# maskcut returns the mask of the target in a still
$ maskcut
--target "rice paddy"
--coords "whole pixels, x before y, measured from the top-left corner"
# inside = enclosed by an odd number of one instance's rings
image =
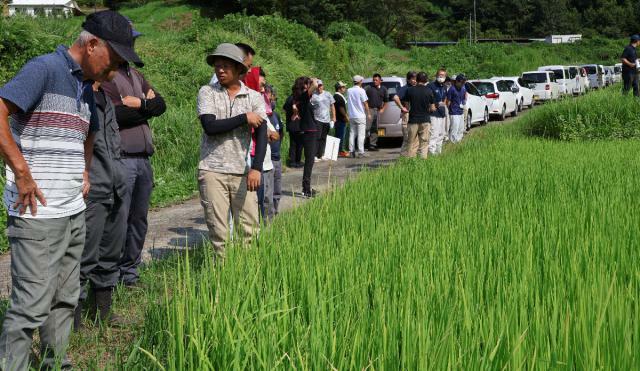
[[[404,161],[386,170],[366,172],[357,180],[278,219],[251,249],[233,248],[223,266],[213,266],[210,253],[201,251],[182,262],[177,285],[167,285],[164,301],[147,312],[142,340],[128,359],[127,367],[178,370],[295,368],[304,369],[637,369],[640,365],[640,329],[638,303],[640,297],[639,244],[636,230],[640,222],[638,141],[559,142],[528,137],[518,124],[486,129],[442,157],[423,161]]]

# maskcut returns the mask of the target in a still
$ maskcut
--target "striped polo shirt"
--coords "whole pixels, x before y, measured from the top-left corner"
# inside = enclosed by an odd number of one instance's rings
[[[32,177],[42,192],[47,202],[46,208],[38,202],[37,216],[33,217],[29,210],[20,217],[41,219],[67,217],[81,212],[86,208],[82,194],[83,172],[85,168],[84,143],[90,131],[95,131],[99,128],[95,111],[95,104],[91,85],[92,81],[83,81],[82,69],[72,58],[65,46],[59,46],[54,53],[37,57],[29,61],[15,77],[0,88],[0,97],[18,106],[19,112],[10,116],[10,127],[13,137],[29,167]],[[17,209],[13,207],[18,197],[14,173],[6,166],[6,182],[3,199],[10,216],[20,216]]]

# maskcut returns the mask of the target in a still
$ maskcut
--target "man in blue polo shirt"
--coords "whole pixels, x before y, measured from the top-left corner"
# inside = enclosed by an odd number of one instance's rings
[[[623,85],[623,94],[627,94],[633,87],[633,94],[637,97],[640,95],[638,86],[637,67],[637,52],[636,48],[640,45],[640,35],[633,35],[630,40],[630,44],[625,47],[621,57]]]
[[[16,76],[0,89],[0,154],[7,165],[4,201],[9,215],[7,230],[11,251],[12,291],[10,305],[6,313],[0,337],[0,370],[26,370],[29,366],[33,331],[39,328],[43,366],[51,368],[59,361],[63,368],[71,366],[65,355],[80,290],[79,277],[81,256],[85,240],[85,197],[89,190],[88,172],[91,159],[94,132],[97,128],[92,82],[105,80],[118,66],[126,61],[142,65],[134,50],[131,27],[126,19],[116,12],[106,11],[89,15],[82,26],[83,30],[70,49],[60,45],[55,52],[35,58],[28,62]]]

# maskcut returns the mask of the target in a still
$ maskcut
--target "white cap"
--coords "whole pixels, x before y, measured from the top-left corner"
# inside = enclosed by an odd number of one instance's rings
[[[353,82],[360,82],[364,80],[364,79],[365,78],[360,75],[357,75],[353,76]]]
[[[319,86],[324,84],[323,83],[322,80],[318,79],[317,81],[317,85]]]

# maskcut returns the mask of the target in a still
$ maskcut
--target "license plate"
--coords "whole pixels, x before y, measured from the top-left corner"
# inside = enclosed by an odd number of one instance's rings
[[[378,129],[378,136],[380,137],[384,137],[386,134],[386,130],[384,129]]]

